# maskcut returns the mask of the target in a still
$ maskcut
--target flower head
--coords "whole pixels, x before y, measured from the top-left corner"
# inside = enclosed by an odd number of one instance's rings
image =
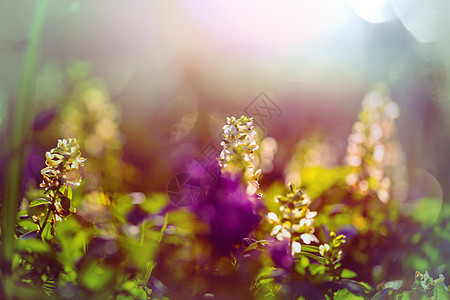
[[[330,232],[329,243],[330,244],[324,244],[319,246],[319,251],[320,255],[324,258],[324,263],[327,265],[333,265],[337,263],[341,260],[342,256],[342,247],[345,242],[346,242],[345,237],[344,235],[340,235],[336,236],[335,232]]]
[[[277,240],[283,243],[288,242],[291,248],[291,256],[295,256],[296,253],[300,253],[301,249],[301,242],[305,244],[309,244],[312,242],[318,242],[317,238],[314,234],[315,229],[313,225],[315,217],[318,213],[309,210],[309,206],[311,201],[308,195],[299,189],[295,188],[292,184],[290,186],[291,192],[285,196],[276,196],[275,201],[281,204],[279,208],[279,213],[271,212],[268,213],[267,218],[268,222],[274,226],[271,232],[271,235],[276,237]]]
[[[249,194],[255,194],[259,187],[258,180],[262,170],[255,170],[254,157],[254,151],[258,149],[257,136],[253,123],[253,118],[242,116],[238,119],[231,117],[227,117],[227,124],[223,128],[222,140],[221,144],[223,148],[218,159],[223,173],[239,174],[243,174],[243,178],[247,181],[248,185],[247,190]]]
[[[45,154],[47,167],[44,168],[40,171],[43,176],[43,182],[39,185],[45,188],[46,192],[53,190],[56,190],[60,187],[66,185],[71,185],[78,186],[81,182],[81,177],[79,173],[79,168],[83,166],[83,164],[86,159],[81,156],[80,148],[76,139],[69,138],[68,140],[64,139],[58,141],[57,147],[52,149]]]
[[[275,225],[271,233],[273,235],[279,240],[286,238],[294,240],[301,239],[304,243],[309,244],[313,241],[318,242],[317,238],[313,234],[315,230],[313,225],[314,219],[318,212],[309,211],[309,205],[311,204],[311,200],[307,194],[299,189],[295,188],[292,184],[290,185],[291,191],[287,196],[276,196],[275,201],[281,204],[279,208],[280,213],[278,214],[271,212],[268,215],[269,224],[270,223]]]
[[[76,139],[59,139],[57,146],[49,151],[45,153],[46,161],[46,167],[41,170],[43,177],[43,182],[39,185],[45,189],[44,193],[48,199],[39,198],[30,202],[30,207],[40,206],[45,207],[46,212],[33,215],[32,218],[37,224],[39,229],[37,236],[44,239],[50,239],[54,233],[54,227],[55,223],[61,221],[63,217],[67,217],[70,213],[75,211],[72,201],[72,191],[71,186],[78,186],[81,182],[81,176],[79,170],[83,165],[85,158],[81,157],[81,153]],[[50,226],[50,232],[43,235],[44,229]]]

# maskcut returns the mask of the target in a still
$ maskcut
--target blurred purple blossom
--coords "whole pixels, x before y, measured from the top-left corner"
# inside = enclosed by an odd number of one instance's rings
[[[288,270],[292,268],[294,261],[291,251],[288,239],[283,239],[283,241],[274,241],[273,243],[270,247],[270,255],[275,265],[284,269]]]
[[[248,195],[245,188],[242,184],[240,178],[231,178],[227,176],[219,176],[216,181],[209,190],[207,195],[203,201],[199,201],[192,209],[199,217],[203,221],[209,225],[210,229],[208,237],[212,244],[216,249],[218,254],[225,255],[231,250],[234,245],[241,243],[248,234],[257,227],[261,219],[258,210],[261,206],[258,198]]]

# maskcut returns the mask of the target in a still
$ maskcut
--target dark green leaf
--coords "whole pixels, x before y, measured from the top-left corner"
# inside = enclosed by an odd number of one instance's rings
[[[354,280],[348,279],[342,279],[339,281],[339,285],[347,289],[353,293],[360,294],[364,294],[368,292],[370,288],[366,283],[360,282]]]

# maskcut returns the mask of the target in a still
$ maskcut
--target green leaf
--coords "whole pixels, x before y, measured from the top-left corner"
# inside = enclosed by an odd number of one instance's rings
[[[341,273],[341,278],[353,278],[357,276],[357,274],[353,271],[349,269],[343,269]]]
[[[35,207],[41,205],[47,205],[51,204],[51,201],[49,199],[43,198],[37,198],[39,199],[34,199],[30,204],[29,206],[30,208]]]
[[[36,230],[38,229],[38,225],[30,218],[31,219],[26,218],[28,219],[21,220],[16,223],[25,231],[29,231]]]
[[[98,261],[91,261],[86,267],[82,269],[80,273],[81,277],[80,279],[82,284],[87,288],[92,291],[100,291],[110,283],[114,278],[114,269],[111,267],[101,265]]]
[[[312,254],[308,252],[301,251],[300,254],[301,255],[303,255],[311,258],[319,262],[320,263],[324,264],[324,259],[322,257]]]
[[[131,290],[131,293],[135,300],[136,299],[147,299],[148,297],[147,293],[146,292],[143,287],[136,287]]]
[[[363,297],[352,294],[349,290],[345,289],[341,290],[340,290],[334,293],[334,300],[355,300],[364,299]]]
[[[132,281],[127,281],[122,284],[122,289],[127,290],[125,291],[130,291],[134,288],[136,287],[136,282]]]
[[[145,211],[152,214],[152,213],[156,213],[160,211],[168,202],[168,198],[166,194],[158,193],[153,193],[155,194],[151,194],[147,199],[146,197],[144,203],[141,204],[141,208]]]
[[[72,199],[72,188],[69,186],[62,186],[59,190],[60,193],[66,197],[69,197],[67,198]]]
[[[437,300],[449,300],[449,294],[445,287],[440,285],[436,285],[434,288],[434,299]]]
[[[348,279],[341,279],[339,282],[339,284],[343,287],[344,287],[353,293],[361,294],[365,294],[372,288],[367,283],[363,282],[359,282],[354,280]]]
[[[261,246],[262,246],[268,243],[266,240],[260,240],[258,241],[257,241],[251,244],[243,250],[245,251],[243,252],[247,252],[251,250],[260,248],[261,251],[260,245]]]
[[[318,246],[306,245],[302,245],[301,248],[302,251],[313,252],[317,252],[317,253],[319,252],[319,248]]]
[[[16,244],[18,252],[39,253],[47,253],[51,252],[51,249],[49,245],[37,239],[31,239],[27,240],[23,239],[18,239]]]
[[[49,219],[44,226],[45,226],[42,231],[41,237],[43,241],[48,240],[49,240],[53,238],[54,236],[52,232],[53,227]]]
[[[325,265],[319,264],[312,264],[309,266],[309,270],[311,274],[311,275],[324,274],[326,272],[326,268]]]

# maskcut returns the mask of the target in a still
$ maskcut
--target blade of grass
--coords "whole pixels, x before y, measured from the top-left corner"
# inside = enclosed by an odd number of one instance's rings
[[[21,189],[23,170],[27,147],[26,146],[30,133],[30,125],[32,117],[31,113],[33,108],[37,54],[45,14],[49,0],[40,0],[37,5],[25,54],[17,100],[15,104],[12,123],[12,134],[8,135],[6,144],[9,157],[5,180],[3,188],[4,192],[2,202],[2,251],[1,251],[3,282],[4,299],[11,299],[14,286],[9,275],[11,272],[11,265],[14,249],[15,238],[14,233],[16,218],[17,207],[21,193]]]
[[[168,223],[169,215],[170,214],[166,213],[164,223],[161,229],[159,234],[158,239],[155,246],[157,248],[161,242],[162,238],[163,238],[164,232],[167,227]],[[144,278],[144,282],[147,282],[150,278],[152,271],[155,265],[155,261],[154,256],[152,260],[148,262],[147,266],[147,270]]]

